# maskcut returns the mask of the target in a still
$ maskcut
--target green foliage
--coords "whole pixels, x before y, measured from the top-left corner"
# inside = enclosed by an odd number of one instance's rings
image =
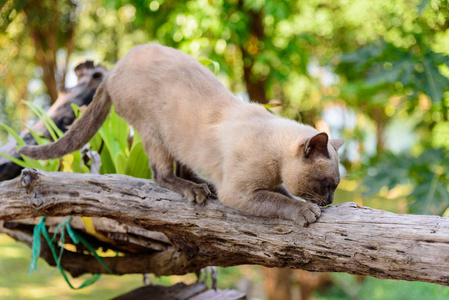
[[[210,59],[200,59],[199,62],[205,66],[213,65],[212,66],[212,70],[216,76],[218,74],[220,70],[220,66],[217,62]]]
[[[449,121],[444,121],[446,122],[438,122],[432,130],[432,147],[438,148],[441,147],[447,149],[449,149],[449,138],[448,140],[449,134]]]
[[[380,45],[374,44],[361,48],[354,52],[345,54],[340,57],[340,61],[337,68],[337,72],[345,75],[348,81],[354,85],[358,85],[358,89],[353,91],[359,98],[373,101],[377,101],[381,97],[375,98],[374,96],[381,94],[383,103],[386,103],[391,96],[396,95],[404,95],[406,99],[416,99],[420,92],[426,94],[435,102],[442,103],[444,92],[448,90],[449,84],[449,79],[440,72],[439,67],[444,64],[449,67],[449,56],[434,52],[429,49],[424,49],[416,48],[406,49],[397,47],[392,44],[381,42]]]
[[[0,156],[2,156],[12,161],[18,165],[25,168],[34,168],[41,169],[47,171],[58,171],[60,168],[60,161],[57,159],[53,159],[44,161],[40,160],[34,160],[27,157],[23,156],[21,160],[0,152]],[[29,106],[44,123],[51,136],[55,138],[62,136],[62,133],[50,118],[44,113],[42,109],[33,104],[29,102],[25,102],[26,105]],[[16,133],[14,129],[3,123],[0,123],[0,126],[4,128],[14,139],[17,143],[18,148],[22,147],[25,143],[21,137]],[[44,143],[50,142],[41,137],[39,133],[36,132],[30,128],[27,128],[39,145],[46,144]]]
[[[149,161],[144,149],[143,144],[139,135],[135,133],[129,142],[130,129],[127,123],[115,113],[113,107],[109,115],[97,134],[93,138],[89,144],[92,151],[99,153],[101,160],[100,174],[106,174],[115,173],[128,175],[141,178],[151,178],[152,174],[149,165]],[[43,160],[34,160],[22,155],[23,160],[17,159],[0,152],[0,155],[9,159],[22,167],[35,168],[47,171],[56,171],[60,170],[68,172],[85,173],[90,173],[92,165],[99,162],[94,162],[95,156],[87,156],[78,150],[59,159]],[[56,140],[63,135],[52,120],[39,108],[34,104],[27,102],[26,103],[39,117],[44,123],[51,136]],[[26,144],[13,129],[5,124],[0,123],[1,126],[16,140],[18,148]],[[45,144],[50,141],[41,137],[40,134],[29,128],[28,129],[39,145]],[[80,116],[80,112],[77,107],[73,105],[76,116]]]
[[[149,164],[148,156],[146,154],[140,137],[137,132],[133,132],[132,138],[130,138],[130,128],[126,122],[116,114],[113,107],[109,115],[97,134],[93,138],[90,143],[91,149],[100,153],[101,161],[100,174],[122,174],[142,178],[151,178],[152,174]]]
[[[43,109],[32,102],[24,101],[24,102],[35,115],[37,115],[44,124],[48,131],[49,131],[50,135],[53,140],[57,140],[59,138],[63,135],[63,133],[56,125],[51,118],[48,117]]]
[[[387,154],[379,161],[368,167],[368,176],[364,178],[364,183],[369,189],[365,192],[365,196],[373,195],[379,192],[384,186],[390,190],[399,185],[409,185],[413,187],[412,191],[408,196],[410,202],[409,211],[413,213],[432,214],[437,214],[441,215],[449,206],[449,151],[442,149],[431,149],[425,151],[416,157],[406,154],[399,155]]]

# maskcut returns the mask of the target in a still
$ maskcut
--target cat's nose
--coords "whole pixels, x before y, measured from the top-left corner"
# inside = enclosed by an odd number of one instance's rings
[[[331,204],[332,203],[334,199],[333,200],[334,196],[333,193],[330,193],[327,199],[326,204],[327,205]]]

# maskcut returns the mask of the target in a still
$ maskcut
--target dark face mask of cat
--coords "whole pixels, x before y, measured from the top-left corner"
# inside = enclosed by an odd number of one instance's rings
[[[303,162],[308,170],[305,173],[303,180],[298,186],[298,196],[307,201],[315,203],[321,206],[325,206],[331,204],[334,199],[334,193],[340,181],[338,166],[338,162],[337,149],[342,145],[343,141],[341,140],[329,140],[327,134],[323,133],[319,133],[307,141],[304,148],[303,158]]]
[[[302,185],[302,189],[299,191],[298,196],[307,201],[315,203],[321,206],[325,206],[331,204],[334,199],[334,193],[338,185],[339,180],[328,178],[315,178],[308,181],[308,184]]]

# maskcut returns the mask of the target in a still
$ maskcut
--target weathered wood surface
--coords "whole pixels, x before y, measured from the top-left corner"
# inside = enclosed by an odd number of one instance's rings
[[[179,283],[171,287],[157,286],[152,285],[141,287],[121,296],[114,298],[114,300],[146,300],[144,299],[153,300],[186,300],[190,299],[195,296],[208,290],[208,288],[205,284],[201,283],[191,284],[193,285],[187,285],[183,283]]]
[[[208,289],[206,285],[202,283],[197,283],[189,285],[183,283],[179,283],[171,287],[157,286],[150,285],[139,288],[124,295],[114,298],[114,300],[242,300],[246,299],[245,294],[234,290],[214,290]]]
[[[353,203],[346,203],[325,208],[319,220],[307,228],[300,227],[290,221],[249,216],[224,206],[217,201],[209,200],[206,206],[192,205],[180,195],[159,187],[151,181],[118,175],[105,175],[53,173],[24,169],[20,178],[0,183],[0,220],[10,220],[40,216],[86,216],[110,218],[125,224],[163,233],[169,238],[175,248],[170,257],[160,258],[155,255],[154,259],[160,259],[159,263],[153,262],[158,274],[181,274],[194,271],[207,265],[226,266],[254,264],[272,267],[305,269],[311,271],[336,271],[385,278],[422,281],[449,285],[449,219],[435,216],[401,215],[359,206]],[[158,254],[162,256],[168,251],[163,251]]]
[[[72,124],[75,119],[75,115],[71,106],[72,103],[81,106],[90,104],[97,89],[107,72],[105,68],[100,65],[96,65],[90,60],[80,64],[75,68],[75,72],[78,79],[77,85],[71,88],[67,88],[59,92],[57,101],[52,105],[47,114],[55,123],[58,128],[64,132],[68,129],[68,126]],[[19,175],[22,168],[4,157],[0,157],[0,181],[11,179]],[[17,144],[14,140],[0,147],[0,152],[7,154],[16,158],[22,159],[16,148]],[[52,139],[43,122],[39,120],[31,128],[35,131],[41,133],[45,138]],[[28,144],[36,145],[36,142],[28,130],[24,130],[19,136]]]
[[[166,236],[160,232],[150,231],[138,227],[126,225],[112,219],[102,218],[92,218],[95,233],[93,234],[87,231],[80,217],[74,217],[69,221],[72,228],[85,233],[87,239],[91,236],[98,241],[89,241],[97,247],[100,246],[109,249],[126,253],[139,253],[153,251],[164,251],[171,247],[170,242]],[[7,230],[18,231],[28,234],[31,238],[34,226],[41,221],[41,217],[36,218],[23,219],[12,221],[0,221],[0,232]],[[54,233],[56,227],[61,223],[67,220],[67,217],[47,217],[44,222],[50,234]],[[27,238],[21,241],[27,243]],[[11,236],[11,231],[7,232]]]

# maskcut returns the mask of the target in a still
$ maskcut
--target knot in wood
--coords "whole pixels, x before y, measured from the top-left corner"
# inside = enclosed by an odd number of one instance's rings
[[[31,192],[36,184],[36,182],[39,178],[39,174],[37,169],[26,168],[22,170],[21,175],[21,185],[25,188],[27,193],[31,193]]]

